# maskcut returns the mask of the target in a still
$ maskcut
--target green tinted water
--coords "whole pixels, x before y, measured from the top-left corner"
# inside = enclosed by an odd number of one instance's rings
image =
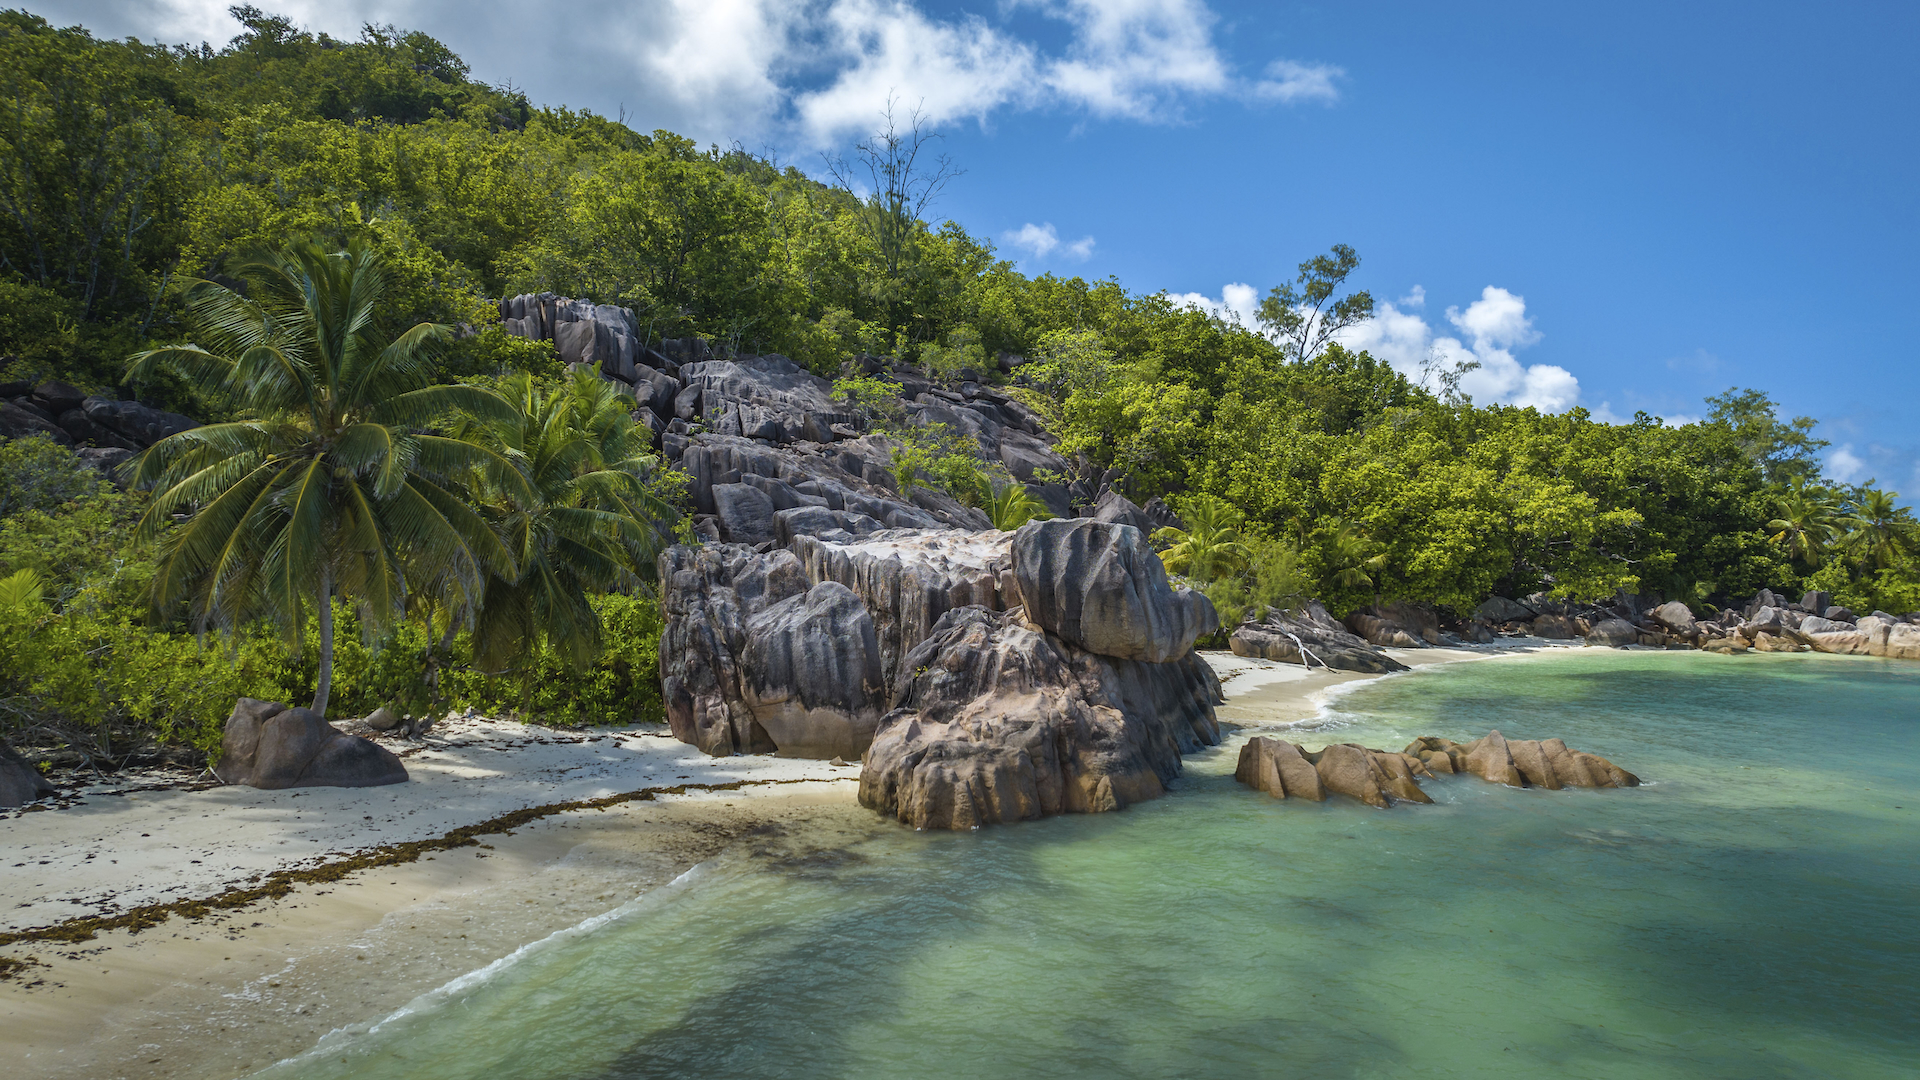
[[[269,1074],[304,1077],[1616,1077],[1620,1078],[1915,1077],[1920,1061],[1920,664],[1826,657],[1587,652],[1454,665],[1367,684],[1335,702],[1337,729],[1295,737],[1398,748],[1415,735],[1559,737],[1637,771],[1649,784],[1627,791],[1519,791],[1460,777],[1428,784],[1439,805],[1376,811],[1351,802],[1276,801],[1232,784],[1233,747],[1194,759],[1172,797],[1118,814],[1064,818],[961,835],[918,835],[853,811],[831,822],[841,837],[774,836],[609,915],[423,999],[369,1031],[342,1033]]]

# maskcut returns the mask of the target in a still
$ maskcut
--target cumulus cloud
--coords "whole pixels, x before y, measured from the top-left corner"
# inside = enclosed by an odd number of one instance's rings
[[[1277,60],[1268,65],[1265,78],[1254,83],[1253,92],[1257,97],[1289,104],[1306,101],[1330,104],[1337,100],[1339,95],[1333,81],[1346,75],[1341,67],[1323,64],[1304,64],[1289,60]]]
[[[1197,292],[1168,294],[1168,299],[1177,306],[1196,307],[1226,322],[1238,324],[1249,329],[1258,329],[1257,310],[1259,294],[1253,286],[1243,283],[1230,283],[1223,286],[1221,298],[1216,299]]]
[[[1868,478],[1869,466],[1865,459],[1854,452],[1853,445],[1849,443],[1830,450],[1825,459],[1824,471],[1827,476],[1840,483],[1849,484],[1858,483]]]
[[[1339,67],[1276,59],[1258,79],[1238,74],[1216,43],[1217,16],[1204,0],[1008,0],[979,14],[933,15],[917,0],[554,0],[532,15],[524,4],[495,0],[280,0],[269,7],[306,27],[350,39],[364,22],[391,23],[431,32],[465,56],[479,78],[514,82],[537,100],[625,113],[636,127],[668,127],[703,141],[768,140],[810,148],[828,147],[872,128],[888,98],[919,108],[934,122],[984,121],[1001,110],[1053,109],[1146,122],[1177,121],[1188,102],[1223,98],[1285,104],[1334,101]],[[35,8],[59,23],[82,22],[104,35],[221,43],[239,31],[223,0],[46,0]],[[1019,32],[1018,15],[1035,15],[1065,30],[1063,45],[1049,49]]]
[[[1083,261],[1090,257],[1095,243],[1094,237],[1087,236],[1075,241],[1062,242],[1052,222],[1037,226],[1029,222],[1018,229],[1005,234],[1004,239],[1011,246],[1029,252],[1034,258],[1044,258],[1057,251],[1074,260]]]
[[[1545,412],[1562,412],[1579,403],[1581,391],[1577,377],[1555,364],[1522,364],[1513,352],[1540,341],[1541,336],[1527,315],[1524,298],[1496,285],[1484,287],[1480,298],[1463,308],[1449,306],[1444,316],[1458,334],[1440,334],[1416,311],[1426,304],[1425,290],[1417,285],[1403,299],[1378,305],[1374,319],[1339,333],[1338,340],[1349,348],[1367,351],[1417,381],[1429,364],[1441,370],[1479,364],[1461,378],[1461,390],[1480,402],[1531,406]]]

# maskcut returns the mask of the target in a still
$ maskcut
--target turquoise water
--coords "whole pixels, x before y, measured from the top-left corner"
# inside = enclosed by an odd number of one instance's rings
[[[1519,791],[1460,777],[1427,784],[1438,805],[1377,811],[1352,802],[1277,801],[1232,784],[1233,748],[1195,758],[1171,797],[1118,814],[1063,818],[958,835],[914,833],[851,810],[810,833],[773,833],[604,918],[422,1000],[369,1032],[341,1035],[268,1074],[303,1077],[1279,1077],[1912,1078],[1920,1068],[1920,664],[1809,655],[1586,652],[1453,665],[1367,684],[1335,702],[1330,728],[1296,738],[1398,747],[1416,735],[1562,737],[1642,775],[1647,786],[1624,791]]]

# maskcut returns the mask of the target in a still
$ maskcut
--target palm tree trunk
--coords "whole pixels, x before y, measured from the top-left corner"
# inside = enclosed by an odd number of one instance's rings
[[[312,706],[313,710],[324,717],[329,701],[333,671],[334,645],[334,627],[331,606],[332,578],[330,567],[322,570],[318,615],[319,642],[320,657],[316,691]]]

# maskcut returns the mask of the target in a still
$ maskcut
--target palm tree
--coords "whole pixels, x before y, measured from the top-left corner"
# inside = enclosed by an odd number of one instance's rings
[[[591,372],[579,371],[558,390],[549,390],[523,374],[510,377],[501,386],[513,409],[510,417],[461,423],[455,435],[513,462],[520,480],[512,485],[494,485],[477,476],[474,484],[493,527],[514,556],[512,572],[489,571],[474,618],[474,659],[483,670],[503,671],[528,654],[541,637],[571,662],[584,665],[601,651],[600,623],[587,594],[637,587],[679,513],[653,492],[648,480],[660,464],[651,452],[650,431],[633,420],[634,399]]]
[[[1200,495],[1190,501],[1185,515],[1188,527],[1184,530],[1170,526],[1155,530],[1152,540],[1170,545],[1159,554],[1163,564],[1170,573],[1182,573],[1201,581],[1208,581],[1222,573],[1244,569],[1253,557],[1238,531],[1246,516],[1224,500],[1210,495]]]
[[[312,708],[324,714],[331,689],[334,644],[331,602],[335,596],[357,602],[370,633],[401,611],[410,579],[425,581],[450,573],[471,598],[483,572],[513,576],[514,556],[452,488],[457,479],[480,470],[517,489],[523,483],[509,462],[481,447],[426,430],[458,412],[490,417],[511,414],[504,399],[480,387],[431,384],[430,350],[448,328],[423,322],[384,342],[377,319],[387,285],[377,252],[358,243],[336,253],[308,243],[255,256],[232,272],[246,284],[244,294],[205,280],[191,286],[186,299],[203,343],[155,349],[133,357],[129,380],[170,369],[206,396],[228,399],[246,419],[196,428],[155,443],[136,462],[135,482],[158,490],[136,533],[160,546],[152,597],[158,608],[189,599],[196,624],[230,625],[263,615],[279,622],[296,648],[310,603],[319,621],[319,670]],[[179,514],[188,517],[182,528],[160,531]]]
[[[1021,483],[1010,481],[996,484],[984,476],[980,483],[983,509],[991,520],[994,528],[1000,531],[1012,531],[1033,520],[1045,520],[1053,516],[1044,502],[1035,496]]]
[[[1845,531],[1837,546],[1855,558],[1879,568],[1885,568],[1911,558],[1920,547],[1920,522],[1916,522],[1909,509],[1895,506],[1896,493],[1869,488],[1853,499],[1838,524]]]
[[[1803,482],[1797,482],[1776,498],[1775,508],[1778,516],[1767,522],[1766,528],[1772,532],[1771,540],[1784,545],[1790,557],[1798,559],[1810,567],[1818,567],[1824,559],[1826,545],[1837,534],[1835,509],[1830,499],[1820,493],[1807,491]]]
[[[1369,589],[1375,588],[1375,581],[1371,574],[1377,573],[1387,566],[1388,560],[1385,554],[1367,555],[1372,541],[1355,525],[1334,518],[1334,529],[1327,543],[1329,564],[1335,572],[1334,584],[1340,588]]]

